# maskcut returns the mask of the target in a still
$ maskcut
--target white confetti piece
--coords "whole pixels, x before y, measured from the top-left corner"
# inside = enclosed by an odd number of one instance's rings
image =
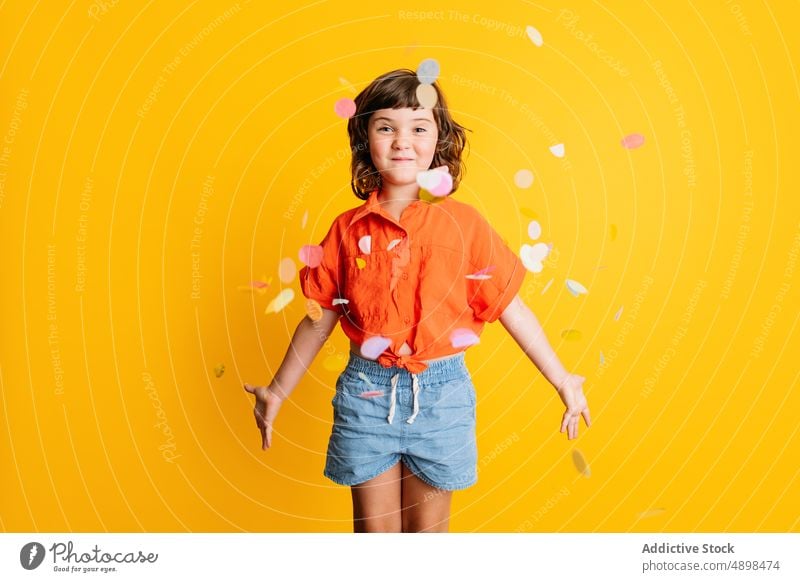
[[[282,290],[269,304],[264,313],[276,313],[280,311],[285,307],[293,300],[295,295],[293,289],[289,288]]]
[[[371,381],[363,372],[359,372],[358,375],[368,386],[373,387],[374,387],[374,385]]]
[[[527,228],[529,238],[533,240],[537,240],[541,235],[541,227],[538,221],[534,220],[529,223]]]
[[[621,306],[614,316],[614,320],[616,321],[619,320],[620,317],[623,311],[623,306]]]
[[[374,360],[378,358],[391,344],[391,339],[381,336],[374,336],[369,338],[361,345],[360,350],[363,357]]]
[[[600,355],[599,360],[600,358],[600,363],[601,365],[604,364],[604,356],[602,351],[600,351]]]
[[[534,180],[534,175],[530,170],[526,169],[521,169],[515,173],[514,178],[514,182],[517,187],[525,189],[528,188],[533,184]]]
[[[551,278],[542,290],[540,294],[544,294],[549,288],[553,282],[555,278]]]
[[[396,245],[400,243],[402,239],[393,239],[387,246],[387,251],[392,250]]]
[[[358,246],[362,253],[367,254],[371,253],[371,235],[365,235],[360,238],[358,242]]]
[[[331,305],[335,306],[341,304],[348,304],[350,300],[343,298],[334,298]]]
[[[435,82],[439,76],[440,72],[440,66],[437,60],[432,58],[429,58],[422,61],[418,66],[416,72],[418,80],[424,84],[431,84]]]
[[[563,158],[565,154],[565,147],[563,143],[561,143],[550,147],[549,149],[554,156],[559,158]]]
[[[566,285],[569,291],[576,297],[581,294],[587,294],[588,290],[579,282],[571,279],[566,279]]]
[[[537,47],[541,47],[543,44],[543,39],[541,33],[537,29],[532,26],[528,25],[526,28],[526,33],[528,37]]]
[[[533,245],[522,244],[519,255],[526,269],[532,272],[537,273],[543,271],[543,266],[542,262],[551,250],[545,243],[537,243]]]

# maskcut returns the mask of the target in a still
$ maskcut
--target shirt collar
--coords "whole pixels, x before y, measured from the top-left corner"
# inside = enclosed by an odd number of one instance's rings
[[[380,189],[376,188],[370,194],[367,200],[358,209],[352,216],[348,224],[348,227],[353,225],[356,222],[365,216],[371,213],[379,214],[390,220],[394,221],[382,208],[381,203],[377,200]],[[419,202],[425,202],[424,200],[420,199]],[[417,201],[411,203],[413,206]]]

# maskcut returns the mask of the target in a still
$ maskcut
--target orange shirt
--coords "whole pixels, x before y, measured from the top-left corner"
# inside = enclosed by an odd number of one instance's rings
[[[485,323],[496,321],[518,292],[527,271],[521,261],[476,209],[449,196],[436,203],[419,200],[409,203],[398,222],[380,206],[377,188],[362,205],[338,215],[322,242],[322,262],[316,267],[305,266],[299,271],[300,286],[305,297],[316,300],[322,307],[339,313],[343,332],[359,346],[372,336],[383,336],[392,342],[376,360],[385,367],[399,366],[418,373],[428,367],[422,360],[455,354],[467,348],[452,333],[480,335]],[[405,341],[412,349],[412,355],[398,356],[398,351]],[[336,298],[347,299],[347,303],[332,304]]]

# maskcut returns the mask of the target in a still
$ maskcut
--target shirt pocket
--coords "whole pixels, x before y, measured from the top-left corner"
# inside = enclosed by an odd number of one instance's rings
[[[384,251],[373,251],[370,255],[362,256],[353,256],[345,258],[345,296],[348,300],[347,309],[350,320],[353,324],[366,329],[375,323],[385,323],[388,318],[388,304],[392,300],[389,288],[392,264],[392,255]],[[365,260],[363,268],[358,266],[357,258]]]

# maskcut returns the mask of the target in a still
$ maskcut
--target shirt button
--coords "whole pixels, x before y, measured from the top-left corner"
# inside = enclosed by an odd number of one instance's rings
[[[403,274],[402,272],[402,276],[401,274],[402,279],[406,279],[408,278],[408,274],[404,272]]]
[[[409,317],[405,317],[404,319],[405,323],[409,323],[410,322],[410,318]]]

